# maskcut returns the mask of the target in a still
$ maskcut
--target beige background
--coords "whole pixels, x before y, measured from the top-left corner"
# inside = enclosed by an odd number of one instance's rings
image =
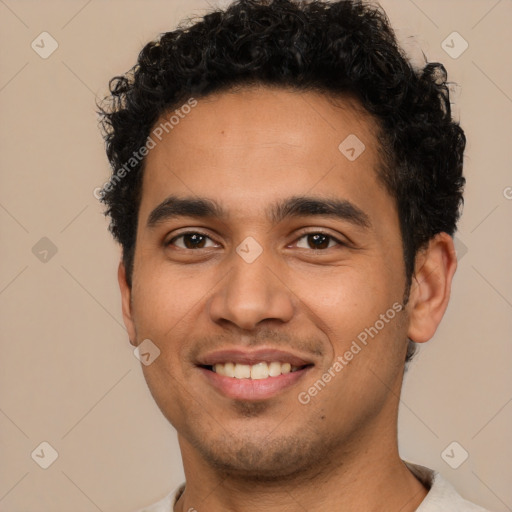
[[[116,278],[118,249],[109,236],[101,205],[93,196],[93,189],[103,184],[109,171],[97,125],[94,100],[105,95],[108,78],[130,68],[143,44],[163,31],[171,30],[183,16],[201,12],[208,4],[203,0],[51,1],[0,0],[0,119],[0,158],[2,169],[0,196],[1,262],[0,281],[1,330],[0,419],[1,440],[0,511],[47,512],[128,511],[157,500],[184,479],[175,433],[154,404],[123,327]],[[406,459],[438,469],[466,497],[496,511],[512,510],[512,427],[512,381],[510,367],[512,351],[512,243],[511,238],[512,196],[511,153],[512,97],[511,38],[512,2],[508,0],[383,0],[382,4],[409,52],[445,63],[455,87],[455,109],[468,136],[466,204],[458,235],[460,264],[448,313],[436,336],[421,352],[406,376],[399,426],[401,453]],[[30,454],[45,440],[58,452],[58,459],[46,471],[35,463]],[[43,30],[49,32],[60,46],[48,59],[42,59],[30,46]],[[446,54],[440,44],[455,30],[469,43],[469,48],[455,60]],[[470,454],[458,469],[452,469],[440,455],[455,440]],[[45,236],[57,247],[57,253],[43,262],[45,245],[33,247]],[[457,447],[453,458],[462,456]]]

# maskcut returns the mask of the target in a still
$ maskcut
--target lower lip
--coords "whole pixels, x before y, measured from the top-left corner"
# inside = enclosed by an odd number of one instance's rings
[[[275,377],[270,377],[263,379],[240,379],[228,377],[220,375],[213,371],[200,367],[199,368],[205,377],[213,387],[229,398],[241,400],[261,400],[270,398],[282,391],[296,384],[307,372],[311,368],[309,367]]]

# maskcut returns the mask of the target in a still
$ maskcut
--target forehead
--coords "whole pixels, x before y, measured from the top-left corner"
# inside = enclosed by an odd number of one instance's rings
[[[144,174],[141,213],[171,194],[219,198],[235,209],[246,211],[264,200],[272,201],[284,195],[305,195],[311,192],[326,195],[338,190],[353,196],[367,194],[370,188],[378,187],[380,192],[385,192],[377,181],[375,171],[380,164],[375,122],[354,99],[346,98],[332,98],[317,92],[299,92],[267,87],[255,87],[231,92],[225,92],[197,100],[197,105],[181,115],[178,122],[167,127],[155,141],[157,145],[147,154]],[[174,112],[165,114],[154,127],[162,126]]]

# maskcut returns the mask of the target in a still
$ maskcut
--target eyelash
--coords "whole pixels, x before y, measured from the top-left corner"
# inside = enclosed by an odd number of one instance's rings
[[[295,240],[297,241],[301,239],[310,235],[322,235],[329,239],[329,241],[333,241],[336,242],[337,246],[347,246],[348,244],[341,241],[332,235],[328,233],[321,231],[307,231],[309,232],[304,232]],[[208,235],[200,231],[189,231],[180,234],[172,238],[172,239],[165,243],[165,246],[170,246],[174,244],[176,240],[188,235],[199,235],[207,238],[212,241],[215,241]],[[184,248],[180,247],[179,249],[187,251],[199,250],[203,248],[196,249],[192,249]],[[328,247],[326,248],[317,250],[324,251],[333,247]]]

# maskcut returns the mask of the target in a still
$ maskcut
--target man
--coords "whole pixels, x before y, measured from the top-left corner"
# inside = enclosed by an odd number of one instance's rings
[[[139,349],[146,381],[161,411],[177,430],[187,483],[145,511],[222,511],[483,511],[465,500],[436,472],[400,460],[397,444],[397,414],[404,369],[416,345],[432,338],[446,309],[457,263],[452,239],[462,201],[464,132],[451,118],[446,73],[440,63],[413,70],[399,48],[383,11],[357,1],[328,3],[285,0],[241,0],[147,44],[132,71],[111,81],[111,99],[102,109],[108,156],[114,172],[101,194],[111,218],[111,231],[124,248],[119,273],[124,319],[131,343]]]

